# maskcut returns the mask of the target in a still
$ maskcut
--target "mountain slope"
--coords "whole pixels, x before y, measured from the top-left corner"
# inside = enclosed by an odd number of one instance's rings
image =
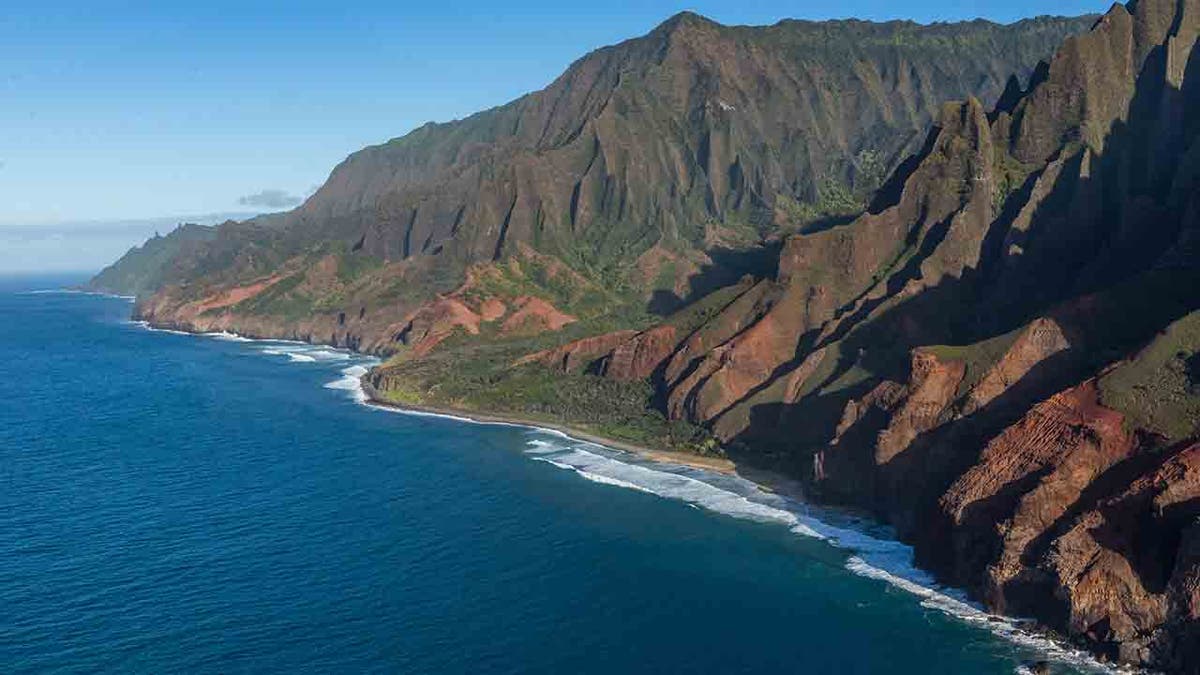
[[[873,510],[915,544],[921,562],[1002,612],[1034,616],[1111,658],[1185,673],[1200,669],[1200,294],[1200,1],[1140,0],[1113,8],[1085,35],[1069,38],[1023,92],[1012,87],[990,111],[974,98],[944,106],[925,144],[878,192],[868,212],[849,223],[789,236],[782,246],[776,275],[731,286],[681,330],[677,319],[639,332],[596,336],[535,353],[488,377],[495,383],[535,367],[653,385],[648,404],[667,420],[685,421],[708,429],[739,462],[772,466],[803,479],[816,496]],[[407,362],[398,361],[371,376],[384,393],[399,383],[435,398]]]
[[[101,271],[89,282],[92,288],[108,292],[117,292],[134,296],[152,293],[170,282],[173,271],[171,267],[173,261],[188,257],[194,248],[215,238],[216,232],[214,227],[192,224],[182,224],[165,236],[157,236],[131,249],[118,260]]]
[[[819,202],[824,181],[832,190],[871,192],[888,169],[915,147],[942,99],[969,94],[993,100],[1011,72],[1025,74],[1068,33],[1084,27],[1079,19],[1038,19],[1003,28],[986,22],[946,25],[784,22],[767,28],[725,27],[692,14],[679,14],[646,36],[589,54],[543,91],[450,125],[429,125],[406,137],[353,154],[298,214],[321,228],[336,220],[349,238],[365,235],[364,249],[381,257],[400,258],[449,242],[473,261],[503,253],[508,241],[526,241],[566,260],[600,263],[612,255],[638,255],[654,244],[703,247],[709,220],[769,229],[777,195],[809,204]],[[455,228],[473,230],[463,239],[451,236]]]
[[[545,91],[450,125],[434,125],[350,157],[308,203],[288,215],[222,227],[212,241],[172,259],[159,291],[138,303],[139,314],[162,325],[331,342],[394,356],[368,378],[380,398],[396,402],[512,412],[583,425],[616,438],[729,455],[740,463],[769,466],[802,479],[813,496],[872,510],[914,544],[921,562],[999,611],[1030,615],[1114,659],[1187,673],[1200,666],[1200,330],[1200,65],[1198,0],[1142,0],[1114,8],[1036,69],[1022,60],[1001,94],[1000,43],[1018,55],[1072,22],[1045,19],[1013,26],[786,22],[763,29],[727,28],[684,14],[646,36],[585,57]],[[885,174],[864,213],[850,214]],[[642,312],[648,291],[663,314]],[[722,286],[742,269],[754,273]]]
[[[605,287],[611,299],[661,312],[758,266],[761,255],[741,253],[784,230],[855,212],[887,173],[918,145],[942,100],[969,95],[995,100],[1012,72],[1023,78],[1068,34],[1085,29],[1091,18],[1038,18],[1003,27],[983,21],[949,24],[785,21],[770,27],[725,27],[692,14],[680,14],[642,37],[596,51],[578,61],[546,89],[460,121],[423,127],[401,138],[350,156],[303,206],[288,214],[221,227],[214,242],[176,262],[185,269],[153,303],[155,318],[184,325],[196,321],[183,307],[237,286],[251,287],[286,267],[294,289],[247,312],[225,307],[224,327],[307,335],[387,352],[395,348],[389,338],[422,303],[461,286],[473,266],[487,266],[535,251]],[[325,285],[326,267],[345,269],[339,284]]]

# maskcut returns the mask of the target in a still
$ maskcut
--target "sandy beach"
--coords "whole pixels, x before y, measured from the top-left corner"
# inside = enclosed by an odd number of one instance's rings
[[[364,376],[361,381],[361,386],[371,405],[398,410],[462,418],[481,423],[508,424],[555,431],[579,440],[630,453],[643,459],[659,463],[679,465],[736,476],[752,482],[765,491],[803,500],[803,487],[799,481],[770,470],[740,465],[725,457],[705,456],[682,452],[650,448],[625,441],[608,438],[566,424],[508,414],[488,413],[450,408],[416,405],[402,405],[382,399]]]

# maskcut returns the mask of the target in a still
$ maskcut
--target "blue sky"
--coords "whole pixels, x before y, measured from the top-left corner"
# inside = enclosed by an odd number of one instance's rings
[[[982,17],[1004,22],[1043,13],[1069,14],[1105,10],[1108,3],[1091,0],[976,0],[915,0],[904,3],[867,0],[768,2],[762,0],[622,3],[536,2],[481,2],[363,3],[331,1],[272,5],[221,1],[193,3],[6,2],[0,22],[0,226],[128,219],[232,211],[271,210],[309,192],[352,150],[402,134],[428,120],[447,121],[543,87],[569,63],[591,49],[644,33],[677,10],[690,9],[725,23],[764,24],[786,17],[819,19],[850,16],[872,19],[909,18],[924,22]]]

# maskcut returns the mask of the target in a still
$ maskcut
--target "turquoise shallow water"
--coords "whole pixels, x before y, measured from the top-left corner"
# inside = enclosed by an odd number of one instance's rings
[[[59,285],[59,279],[0,279],[0,662],[3,672],[62,672],[763,673],[1010,673],[1046,653],[997,635],[1011,630],[888,574],[903,572],[906,550],[733,481],[692,471],[629,463],[621,454],[528,428],[484,425],[374,410],[356,402],[343,373],[361,359],[329,349],[168,334],[129,324],[127,300],[94,296],[26,292]]]

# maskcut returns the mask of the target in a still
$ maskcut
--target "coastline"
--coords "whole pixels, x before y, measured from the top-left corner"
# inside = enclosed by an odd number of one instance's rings
[[[655,462],[680,465],[751,479],[739,473],[737,465],[727,458],[709,457],[674,451],[655,449],[620,440],[608,438],[565,424],[523,417],[511,414],[493,413],[419,405],[403,405],[382,399],[364,375],[359,381],[370,405],[405,412],[421,413],[463,419],[482,424],[501,424],[551,430],[578,440],[625,452]],[[769,491],[777,491],[772,487],[763,485]]]
[[[861,515],[851,509],[808,504],[800,481],[769,470],[740,466],[729,459],[651,448],[606,437],[561,423],[528,418],[508,413],[493,413],[429,406],[399,404],[381,399],[368,380],[370,369],[359,363],[351,368],[364,369],[351,377],[343,377],[344,386],[334,389],[357,389],[355,398],[360,404],[391,412],[442,417],[468,423],[505,425],[558,433],[570,439],[625,453],[651,464],[670,465],[710,472],[746,481],[765,493],[804,505],[806,510],[798,522],[787,525],[793,532],[827,541],[849,553],[845,567],[852,573],[877,580],[915,595],[923,606],[941,611],[1058,662],[1070,664],[1087,672],[1137,672],[1097,661],[1090,653],[1037,623],[1024,619],[991,613],[968,599],[960,588],[944,586],[922,569],[911,565],[911,551],[907,544],[891,538],[882,539],[838,520],[826,523],[821,520],[829,514],[838,514],[862,521]],[[205,332],[172,324],[156,325],[152,321],[132,319],[148,330],[245,342],[287,342],[344,351],[366,359],[378,357],[352,348],[294,339],[251,336],[229,331]],[[908,562],[901,562],[904,572],[895,572],[887,565],[880,567],[879,557],[890,558],[895,546],[907,552]],[[810,505],[818,515],[807,514]]]
[[[610,439],[566,425],[507,414],[490,413],[421,405],[402,405],[379,399],[365,375],[361,375],[359,383],[364,405],[395,413],[436,416],[467,423],[504,425],[559,433],[571,439],[626,453],[653,465],[684,467],[719,474],[747,482],[768,495],[812,508],[815,513],[791,513],[795,520],[784,525],[794,533],[824,541],[848,554],[844,568],[853,574],[876,580],[914,595],[924,607],[938,611],[993,634],[997,637],[1039,654],[1043,658],[1026,661],[1017,668],[1018,673],[1030,672],[1048,660],[1076,667],[1082,673],[1131,673],[1139,671],[1097,661],[1092,654],[1032,620],[992,613],[968,598],[962,589],[943,585],[926,571],[908,562],[901,562],[902,572],[888,564],[897,552],[906,558],[912,554],[909,546],[893,538],[879,539],[869,531],[856,529],[864,522],[878,523],[875,519],[845,508],[821,506],[807,503],[800,482],[772,471],[739,466],[731,460],[649,448],[624,441]],[[668,499],[680,497],[655,492],[638,485],[623,484],[624,487],[651,492]],[[576,467],[560,466],[574,469],[588,480],[596,480]],[[854,525],[841,521],[839,516],[860,523]],[[840,514],[829,521],[824,521],[832,514]]]
[[[154,331],[126,320],[125,303],[106,298],[45,299],[46,305],[75,313],[127,362],[172,364],[155,378],[137,377],[143,394],[136,404],[159,408],[158,400],[188,403],[205,384],[250,408],[258,422],[244,428],[219,422],[232,410],[225,406],[206,406],[200,432],[216,423],[231,440],[221,446],[250,463],[243,472],[254,486],[265,484],[252,469],[274,470],[290,489],[280,507],[255,512],[275,516],[286,534],[295,534],[294,503],[309,504],[313,494],[327,498],[329,521],[314,520],[313,536],[322,541],[361,541],[359,532],[345,527],[346,486],[371,485],[376,491],[363,510],[378,516],[374,552],[384,551],[380,560],[357,556],[368,581],[393,562],[397,546],[428,563],[437,580],[442,527],[464,534],[466,551],[490,557],[492,541],[501,550],[526,542],[519,537],[549,517],[561,523],[529,566],[535,583],[551,567],[568,589],[577,588],[579,568],[619,552],[638,580],[648,572],[640,552],[668,550],[656,542],[661,536],[682,541],[681,556],[663,560],[658,570],[681,595],[695,596],[695,569],[707,570],[703,579],[734,581],[725,597],[735,600],[748,589],[737,584],[770,575],[764,590],[800,589],[779,607],[780,617],[794,617],[809,588],[817,595],[845,585],[855,602],[830,603],[815,618],[833,610],[846,620],[833,633],[852,647],[861,621],[884,622],[879,636],[886,641],[888,617],[903,616],[915,639],[926,639],[925,619],[952,638],[948,643],[975,645],[987,635],[919,607],[924,598],[893,588],[895,582],[880,579],[858,580],[841,569],[844,555],[802,533],[791,534],[781,512],[771,521],[760,516],[780,500],[762,498],[756,511],[740,497],[746,482],[710,472],[648,463],[618,450],[609,451],[553,433],[368,409],[347,370],[361,371],[365,359],[297,361],[273,350],[277,345],[219,335],[185,335]],[[635,594],[626,583],[599,588],[642,607],[663,583],[652,580]],[[557,533],[570,533],[587,551],[577,566],[557,555],[575,544]],[[435,546],[409,546],[409,523],[428,528]],[[173,455],[189,463],[203,445],[191,447],[192,432]],[[858,600],[874,602],[886,596],[886,612],[862,613]],[[246,500],[216,500],[228,513],[244,515]],[[286,537],[273,535],[267,544],[285,553],[295,549]],[[487,538],[502,521],[513,527],[517,536]],[[142,413],[118,397],[110,404],[137,419]],[[311,461],[325,458],[349,474],[332,474]],[[484,494],[478,514],[458,497]],[[988,660],[1005,659],[1009,646],[989,646]],[[238,445],[248,432],[262,432],[267,442]],[[278,345],[298,353],[312,353],[319,345]],[[174,406],[174,417],[197,419],[190,407]],[[222,489],[223,483],[201,472],[197,482]],[[74,348],[71,332],[58,331],[67,354]],[[696,543],[702,543],[721,557],[697,556]],[[235,518],[227,521],[239,542],[244,530]],[[387,606],[368,621],[396,616]],[[86,466],[94,465],[91,452],[76,454]],[[202,374],[202,381],[178,370],[181,365]],[[610,475],[636,485],[598,481]],[[120,444],[111,446],[114,458],[128,451]],[[611,519],[597,532],[593,517]],[[512,517],[496,505],[520,507]],[[295,480],[297,466],[312,480]],[[324,560],[341,561],[339,548]],[[748,600],[750,612],[765,596]],[[358,483],[334,478],[343,475],[358,477]],[[29,299],[24,307],[37,307],[41,300]],[[636,542],[631,550],[613,542]],[[701,592],[700,607],[712,604]],[[136,376],[145,371],[121,365]],[[329,387],[337,380],[348,387]]]
[[[383,399],[368,381],[369,371],[357,379],[367,404],[397,411],[419,413],[463,419],[482,424],[503,424],[555,431],[578,440],[629,453],[649,461],[687,466],[743,478],[759,484],[768,491],[799,496],[784,486],[795,482],[783,476],[757,470],[746,471],[727,458],[702,456],[683,452],[652,448],[602,436],[576,427],[556,422],[529,418],[507,413],[496,413],[418,405],[402,405]],[[378,358],[378,356],[347,347],[287,338],[278,338],[227,331],[216,333],[196,330],[190,326],[170,322],[162,323],[132,317],[132,321],[139,323],[151,330],[198,336],[208,336],[222,334],[248,340],[283,341],[333,349],[343,349],[360,356]],[[753,474],[765,479],[770,478],[770,486],[745,474]],[[129,297],[100,292],[97,294],[123,298]],[[797,484],[791,489],[799,489]]]
[[[371,366],[355,379],[364,404],[396,412],[439,416],[482,424],[500,424],[552,431],[576,440],[627,453],[644,461],[708,471],[748,481],[764,492],[808,504],[802,483],[798,480],[772,470],[739,464],[725,457],[715,457],[650,447],[608,437],[564,423],[522,416],[510,413],[488,412],[434,406],[401,404],[383,399],[369,382],[369,375],[375,366]],[[171,322],[159,322],[139,317],[135,308],[131,319],[151,330],[198,336],[224,336],[228,339],[287,342],[347,351],[360,357],[380,359],[380,355],[344,346],[298,339],[294,334],[284,337],[272,337],[255,333],[242,333],[226,329],[216,332],[198,330],[194,325]],[[853,509],[843,507],[839,509],[849,515],[862,515]]]
[[[403,405],[383,399],[369,382],[369,374],[373,366],[356,379],[365,404],[397,412],[422,414],[446,417],[482,424],[500,424],[552,431],[576,440],[627,453],[645,461],[662,464],[681,466],[717,473],[749,481],[764,492],[803,502],[806,498],[800,481],[774,471],[740,465],[725,457],[715,457],[649,447],[607,437],[563,423],[526,417],[508,413],[496,413],[421,405]],[[299,340],[294,337],[281,338],[235,332],[225,330],[218,333],[197,330],[193,326],[171,322],[157,322],[137,317],[135,312],[131,320],[150,330],[203,337],[219,336],[252,341],[269,341],[288,342],[348,351],[362,357],[379,358],[379,356],[349,347]],[[128,296],[121,296],[101,291],[97,294],[134,300]]]

